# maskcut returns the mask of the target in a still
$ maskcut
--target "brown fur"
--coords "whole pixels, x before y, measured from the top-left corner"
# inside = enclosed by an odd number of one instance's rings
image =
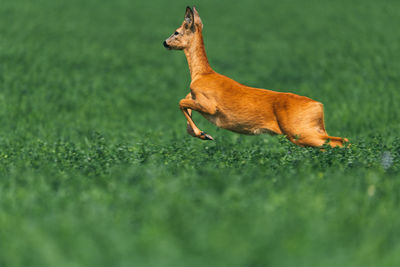
[[[193,136],[205,140],[214,140],[211,136],[201,131],[192,120],[192,110],[197,111],[216,126],[238,133],[252,135],[265,133],[286,135],[289,140],[297,145],[319,147],[328,141],[332,147],[343,146],[343,142],[349,142],[346,138],[328,136],[324,124],[323,104],[309,98],[290,93],[284,93],[249,87],[241,84],[223,75],[216,73],[210,66],[205,52],[202,33],[203,25],[196,9],[187,7],[184,21],[174,34],[165,41],[163,45],[170,49],[183,50],[187,59],[191,75],[190,93],[180,101],[179,105],[187,120],[187,132]]]

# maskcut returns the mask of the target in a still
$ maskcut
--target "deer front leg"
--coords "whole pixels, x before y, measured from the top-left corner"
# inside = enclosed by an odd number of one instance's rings
[[[188,133],[195,137],[199,138],[203,140],[214,140],[211,136],[200,130],[195,124],[192,119],[191,114],[192,110],[194,110],[205,113],[210,113],[210,110],[206,108],[199,104],[195,101],[188,95],[185,99],[182,99],[179,103],[180,108],[182,111],[187,120],[188,125],[187,128]]]
[[[194,131],[189,122],[188,120],[187,122],[187,133],[192,136],[195,137],[197,137],[195,133],[194,132]],[[188,114],[190,117],[191,119],[192,115],[192,110],[188,108],[187,110]],[[186,99],[192,99],[192,96],[190,92],[185,98]]]

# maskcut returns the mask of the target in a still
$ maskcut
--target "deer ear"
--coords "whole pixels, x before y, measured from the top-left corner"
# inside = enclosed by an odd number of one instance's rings
[[[193,10],[194,16],[196,23],[197,24],[201,26],[202,27],[203,25],[201,19],[197,10],[195,6],[193,6]]]
[[[185,17],[184,19],[186,26],[184,27],[189,28],[193,31],[194,31],[194,14],[190,7],[187,7],[186,10]]]

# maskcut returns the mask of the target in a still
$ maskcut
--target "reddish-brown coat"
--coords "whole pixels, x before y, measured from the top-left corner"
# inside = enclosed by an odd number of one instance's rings
[[[204,46],[202,32],[203,25],[196,9],[187,8],[184,22],[177,30],[178,34],[174,34],[163,43],[169,49],[184,50],[188,62],[191,75],[190,93],[179,104],[188,122],[187,132],[193,136],[205,140],[213,140],[211,136],[199,130],[193,121],[191,115],[192,110],[199,112],[208,120],[217,126],[237,133],[254,135],[265,133],[286,135],[289,140],[300,146],[322,146],[327,140],[331,146],[342,146],[344,142],[349,142],[346,138],[328,136],[324,126],[324,116],[322,104],[309,98],[290,93],[284,93],[249,87],[241,84],[223,75],[216,73],[209,65]]]

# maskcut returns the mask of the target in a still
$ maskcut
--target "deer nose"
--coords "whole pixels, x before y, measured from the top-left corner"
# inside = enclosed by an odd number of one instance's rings
[[[165,48],[169,48],[169,46],[166,42],[165,40],[163,43],[163,44]]]

